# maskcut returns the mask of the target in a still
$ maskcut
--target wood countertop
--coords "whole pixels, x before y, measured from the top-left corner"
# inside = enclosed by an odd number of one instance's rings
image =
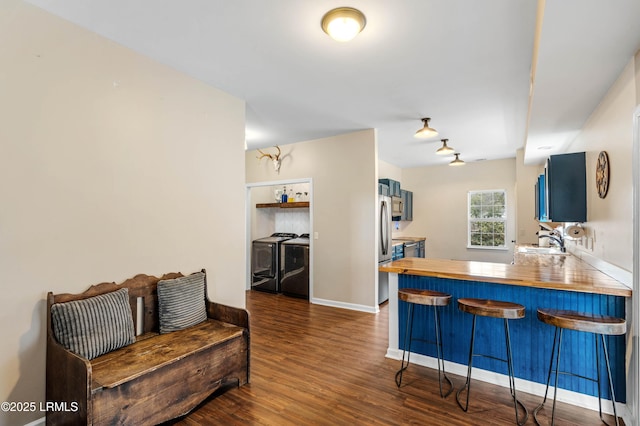
[[[379,271],[393,273],[473,281],[488,282],[538,288],[551,289],[627,297],[631,297],[632,290],[618,281],[582,261],[576,260],[562,266],[545,266],[529,264],[505,264],[484,262],[441,259],[403,258],[379,267]]]
[[[401,244],[408,243],[424,241],[427,239],[424,237],[420,237],[402,236],[398,236],[396,237],[392,237],[392,246],[403,245]]]
[[[393,235],[392,240],[400,242],[414,242],[425,241],[426,237],[405,236],[394,236]]]

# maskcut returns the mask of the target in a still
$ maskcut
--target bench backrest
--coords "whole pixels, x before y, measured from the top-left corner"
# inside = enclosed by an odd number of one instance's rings
[[[158,333],[159,329],[157,285],[158,281],[166,279],[171,279],[183,276],[183,274],[179,273],[169,273],[158,278],[158,277],[141,274],[127,280],[120,284],[109,282],[93,285],[83,293],[75,294],[64,293],[55,295],[51,293],[48,294],[47,306],[48,320],[50,320],[51,310],[51,305],[55,303],[60,303],[83,299],[107,293],[123,288],[128,288],[130,305],[133,317],[133,321],[136,328],[136,334],[153,333]],[[139,304],[140,304],[143,317],[141,322],[138,319]],[[138,325],[143,329],[138,331]]]

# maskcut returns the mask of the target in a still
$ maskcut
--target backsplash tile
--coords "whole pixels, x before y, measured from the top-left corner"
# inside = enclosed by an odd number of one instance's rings
[[[309,208],[298,208],[296,209],[284,209],[275,213],[275,226],[276,232],[281,232],[294,233],[299,235],[305,233],[309,233],[310,225]]]

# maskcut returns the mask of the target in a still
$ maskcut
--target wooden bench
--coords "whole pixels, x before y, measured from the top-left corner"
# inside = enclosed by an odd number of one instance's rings
[[[161,280],[182,277],[181,273],[169,273],[159,278],[141,274],[120,284],[104,283],[92,286],[81,294],[47,294],[47,309],[46,401],[55,408],[46,412],[47,424],[84,424],[101,425],[124,424],[158,424],[186,414],[222,386],[236,383],[240,386],[249,382],[250,341],[248,311],[211,302],[205,296],[207,320],[185,329],[165,334],[159,334],[157,282]],[[53,330],[51,310],[52,305],[87,298],[112,292],[121,288],[128,289],[133,322],[140,329],[134,343],[89,360],[68,350],[57,341]],[[143,320],[139,319],[138,311],[142,311]]]

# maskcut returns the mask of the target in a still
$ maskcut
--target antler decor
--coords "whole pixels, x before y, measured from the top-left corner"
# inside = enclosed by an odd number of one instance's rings
[[[272,154],[264,153],[262,150],[258,149],[258,152],[260,152],[261,156],[256,158],[260,160],[265,157],[269,158],[273,163],[274,169],[278,174],[279,172],[280,167],[281,163],[280,158],[281,153],[281,149],[276,144],[275,148],[279,151],[278,152],[277,154]]]

